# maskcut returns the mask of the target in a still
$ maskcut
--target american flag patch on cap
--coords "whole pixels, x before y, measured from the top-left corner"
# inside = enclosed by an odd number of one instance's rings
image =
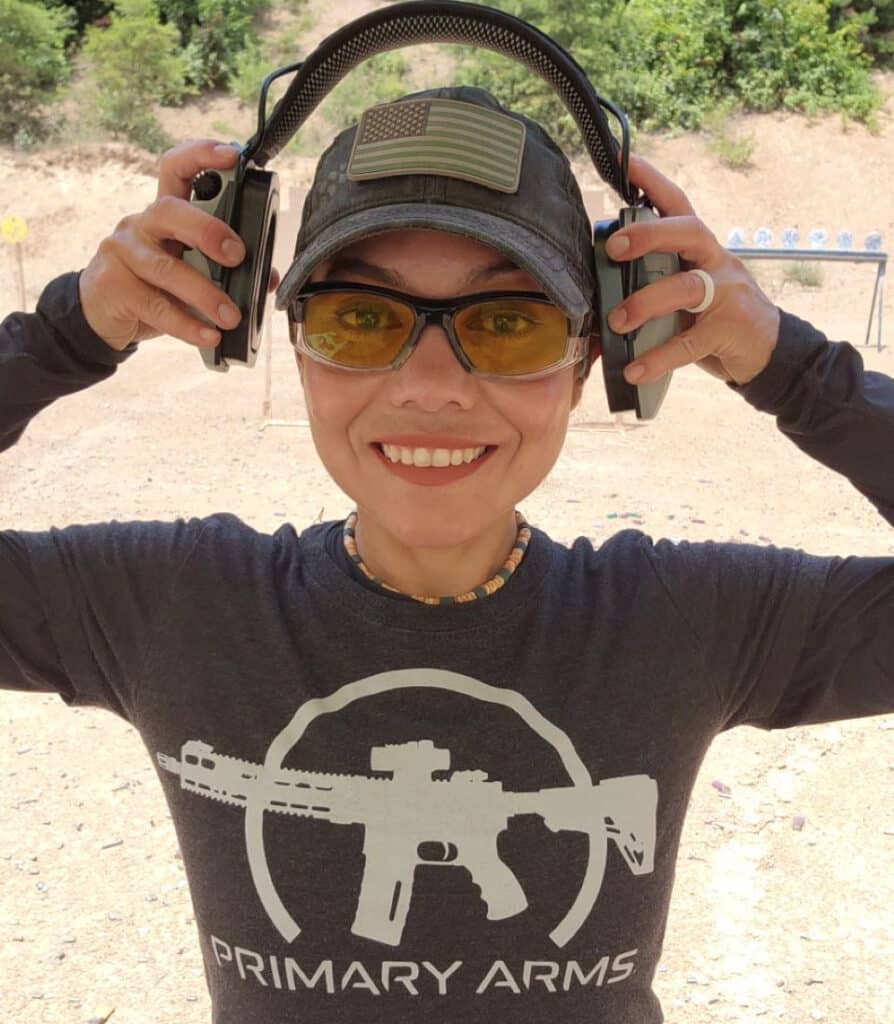
[[[527,129],[523,123],[511,117],[475,104],[439,98],[401,101],[372,108],[364,113],[358,126],[347,171],[349,180],[359,181],[408,174],[432,174],[467,180],[506,193],[517,192]]]

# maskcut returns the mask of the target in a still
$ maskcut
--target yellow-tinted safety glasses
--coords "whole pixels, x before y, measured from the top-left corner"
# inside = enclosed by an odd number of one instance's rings
[[[533,380],[584,360],[588,354],[591,317],[571,319],[540,292],[486,292],[450,300],[425,299],[378,287],[349,283],[329,282],[308,285],[293,299],[288,312],[297,329],[289,325],[293,345],[309,357],[327,365],[351,371],[379,371],[400,368],[410,356],[425,327],[432,323],[443,327],[455,356],[466,370],[480,377]]]

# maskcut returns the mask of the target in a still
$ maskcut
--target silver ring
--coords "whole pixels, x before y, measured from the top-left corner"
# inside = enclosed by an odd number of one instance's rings
[[[713,302],[715,294],[715,287],[713,279],[706,271],[699,269],[692,269],[687,272],[697,275],[703,282],[705,289],[705,293],[704,297],[700,303],[692,307],[684,308],[685,311],[692,314],[698,314],[707,310]]]

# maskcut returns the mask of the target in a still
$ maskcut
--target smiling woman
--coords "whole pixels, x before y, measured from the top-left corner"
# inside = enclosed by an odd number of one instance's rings
[[[316,448],[329,474],[357,506],[342,519],[262,534],[228,513],[171,522],[110,522],[0,533],[0,685],[110,710],[139,730],[169,804],[189,882],[215,1024],[446,1021],[609,1021],[613,1024],[657,1024],[664,1019],[652,983],[660,959],[683,823],[701,761],[716,734],[742,724],[769,730],[894,711],[894,560],[727,543],[676,543],[627,529],[597,545],[583,536],[568,547],[525,520],[518,506],[553,468],[590,369],[602,353],[594,322],[637,325],[687,309],[682,332],[638,358],[647,378],[693,362],[775,422],[798,448],[851,481],[894,526],[894,380],[864,370],[858,353],[772,305],[737,259],[723,249],[676,186],[645,162],[631,157],[630,177],[661,213],[613,233],[610,260],[671,253],[683,267],[633,292],[612,310],[598,310],[593,233],[567,160],[544,130],[479,90],[460,86],[416,95],[379,109],[333,141],[310,189],[292,264],[279,283]],[[49,282],[34,314],[12,313],[0,326],[0,448],[14,445],[35,413],[57,398],[106,378],[146,340],[163,332],[204,345],[192,307],[224,327],[223,289],[176,256],[184,244],[229,267],[244,259],[227,224],[187,201],[199,170],[232,167],[236,152],[206,139],[176,148],[162,158],[158,202],[119,223],[86,268]],[[434,112],[466,155],[421,166],[416,131]]]
[[[517,536],[515,506],[545,478],[561,451],[570,413],[580,397],[582,384],[571,361],[536,379],[481,378],[463,367],[443,326],[421,324],[414,348],[396,373],[384,357],[380,365],[363,373],[345,372],[331,352],[326,360],[306,358],[310,345],[298,346],[297,353],[312,433],[321,458],[334,480],[357,504],[356,542],[361,556],[375,575],[403,592],[440,596],[465,593],[492,576],[505,560]],[[367,285],[376,280],[401,285],[409,295],[460,303],[475,295],[475,284],[484,281],[492,292],[543,294],[543,284],[480,241],[441,231],[404,229],[375,235],[311,272],[310,282],[329,280],[336,269],[343,284]],[[563,356],[569,340],[568,318],[546,300],[542,303],[547,330],[559,339]],[[393,324],[376,319],[363,333],[372,334],[394,355],[414,324],[408,317],[403,334],[392,344]],[[491,324],[490,340],[474,344],[517,351],[518,322],[509,321],[509,331]],[[578,363],[587,350],[574,349]],[[457,327],[459,345],[466,335]]]

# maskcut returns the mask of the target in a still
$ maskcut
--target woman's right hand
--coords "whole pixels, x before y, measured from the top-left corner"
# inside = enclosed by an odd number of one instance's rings
[[[79,286],[82,309],[89,326],[115,350],[121,351],[130,344],[166,334],[200,347],[213,348],[220,340],[220,331],[202,334],[212,329],[186,310],[190,305],[224,329],[233,329],[242,317],[223,290],[181,259],[185,247],[195,248],[214,261],[233,268],[244,260],[243,242],[222,220],[190,205],[191,183],[196,174],[205,168],[229,169],[237,162],[237,148],[208,139],[183,143],[167,151],[161,158],[157,198],[142,213],[124,216],[110,235],[102,240],[94,257],[80,275]],[[275,289],[279,275],[272,269],[268,290]],[[229,241],[237,243],[237,252],[225,253],[224,244]],[[235,311],[234,318],[221,315],[221,304]]]

